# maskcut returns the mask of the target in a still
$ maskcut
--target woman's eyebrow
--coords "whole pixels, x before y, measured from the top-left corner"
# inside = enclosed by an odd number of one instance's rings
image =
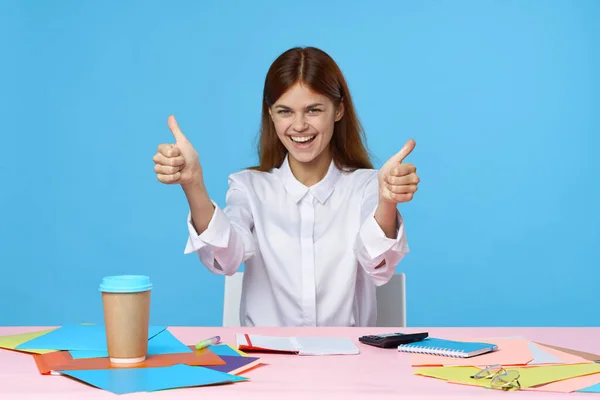
[[[323,104],[321,103],[314,103],[312,104],[308,104],[310,105],[306,106],[307,110],[309,108],[313,108],[319,106],[323,106]]]
[[[308,109],[313,108],[319,106],[324,106],[324,104],[320,103],[313,103],[308,105],[304,108]],[[292,110],[291,109],[291,107],[282,104],[279,104],[275,105],[275,108],[288,109]]]

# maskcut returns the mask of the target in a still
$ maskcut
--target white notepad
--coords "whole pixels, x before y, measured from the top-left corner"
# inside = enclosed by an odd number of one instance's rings
[[[271,336],[242,334],[238,333],[236,339],[238,349],[249,352],[256,351],[291,353],[301,355],[354,355],[360,353],[359,349],[349,338],[341,337],[279,337]]]

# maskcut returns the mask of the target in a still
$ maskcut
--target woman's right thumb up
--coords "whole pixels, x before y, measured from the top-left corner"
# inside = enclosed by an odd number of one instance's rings
[[[188,140],[182,132],[174,116],[172,114],[168,119],[168,124],[171,131],[177,143],[185,142],[189,142]]]

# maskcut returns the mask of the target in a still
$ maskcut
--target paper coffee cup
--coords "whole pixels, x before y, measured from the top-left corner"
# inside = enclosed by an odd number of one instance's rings
[[[111,276],[103,278],[99,289],[102,293],[105,327],[109,358],[111,362],[119,364],[129,364],[143,362],[147,357],[150,302],[150,296],[152,285],[148,277],[139,275],[121,275],[119,276]]]

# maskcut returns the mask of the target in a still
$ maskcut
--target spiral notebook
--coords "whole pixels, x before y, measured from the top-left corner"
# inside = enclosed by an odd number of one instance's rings
[[[491,352],[497,350],[497,345],[489,343],[475,342],[465,342],[434,338],[427,338],[423,340],[406,344],[402,344],[398,346],[398,351],[410,353],[428,354],[460,358],[467,358]]]

